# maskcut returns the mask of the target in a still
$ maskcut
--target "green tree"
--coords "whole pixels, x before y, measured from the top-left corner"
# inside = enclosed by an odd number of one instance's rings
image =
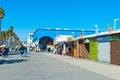
[[[4,11],[2,7],[0,7],[0,46],[1,44],[1,31],[2,27],[1,23],[2,19],[4,16]]]
[[[20,44],[20,41],[18,37],[14,31],[14,27],[13,26],[10,26],[9,30],[8,28],[8,38],[10,41],[10,46],[15,46]]]
[[[4,44],[6,40],[6,33],[7,32],[3,31],[1,33],[1,40],[2,44]]]
[[[2,31],[1,34],[2,45],[3,44],[10,46],[8,47],[13,47],[21,44],[20,40],[19,39],[19,38],[14,31],[14,27],[13,26],[9,26],[11,27],[6,31]]]
[[[14,30],[13,26],[9,26],[11,27],[8,29],[8,38],[10,41],[10,43],[9,43],[11,47],[13,44],[12,40],[15,34],[13,31]]]
[[[17,46],[15,45],[20,45],[21,43],[17,35],[15,33],[14,35],[14,45]]]

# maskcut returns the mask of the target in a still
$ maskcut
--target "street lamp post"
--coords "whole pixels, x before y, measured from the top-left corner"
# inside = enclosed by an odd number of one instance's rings
[[[84,29],[81,29],[82,33],[83,37],[84,35]]]
[[[72,36],[74,39],[74,32],[72,32]]]
[[[115,19],[114,20],[114,32],[116,29],[116,23],[119,19],[120,20],[119,18]]]
[[[98,34],[99,30],[98,29],[98,25],[96,25],[98,24],[94,25],[96,29],[95,32],[96,30],[96,34]]]

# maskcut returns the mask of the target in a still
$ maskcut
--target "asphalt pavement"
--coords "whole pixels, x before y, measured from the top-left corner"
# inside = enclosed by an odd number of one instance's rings
[[[120,80],[120,67],[116,65],[112,65],[104,64],[99,63],[87,60],[80,59],[72,57],[60,55],[58,55],[50,53],[38,53],[32,52],[26,57],[21,57],[20,54],[16,54],[10,55],[6,58],[4,58],[0,57],[0,60],[3,61],[0,65],[0,80]],[[114,76],[113,74],[114,72]],[[111,77],[110,75],[111,73]]]

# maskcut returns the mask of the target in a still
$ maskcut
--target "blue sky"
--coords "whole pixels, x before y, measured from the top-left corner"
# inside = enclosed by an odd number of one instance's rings
[[[2,30],[7,30],[10,26],[14,26],[14,30],[17,34],[19,36],[20,40],[26,40],[27,37],[29,32],[33,32],[38,28],[45,28],[49,27],[54,29],[54,28],[58,27],[64,29],[64,28],[75,29],[95,30],[94,24],[98,24],[99,28],[99,30],[104,31],[108,30],[106,25],[109,23],[112,27],[113,25],[113,20],[116,18],[120,18],[120,0],[0,0],[0,6],[4,8],[5,12],[5,16],[2,21]],[[116,24],[116,28],[119,29],[120,27],[120,22],[119,20]]]

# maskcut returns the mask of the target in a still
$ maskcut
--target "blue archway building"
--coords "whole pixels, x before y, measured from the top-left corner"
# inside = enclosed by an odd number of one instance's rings
[[[64,30],[50,29],[37,29],[34,33],[32,37],[33,37],[33,42],[38,41],[42,38],[47,36],[48,37],[49,37],[54,40],[56,39],[54,38],[58,35],[70,35],[74,37],[75,38],[77,38],[81,33],[82,35],[83,31],[81,30]],[[86,35],[95,34],[95,31],[88,30],[84,30],[84,36]]]

